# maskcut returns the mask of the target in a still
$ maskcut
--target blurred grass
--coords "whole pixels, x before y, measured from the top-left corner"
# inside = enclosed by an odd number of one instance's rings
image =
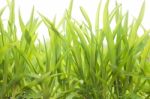
[[[128,13],[122,13],[122,9],[120,5],[116,3],[116,7],[111,11],[108,10],[109,6],[109,0],[107,0],[103,11],[103,15],[100,15],[102,0],[98,5],[95,20],[95,27],[91,22],[87,12],[83,7],[80,7],[81,12],[85,20],[83,22],[73,19],[71,15],[73,7],[73,0],[71,0],[69,7],[66,11],[64,16],[59,23],[49,19],[41,13],[39,13],[41,20],[34,17],[35,12],[33,7],[29,21],[25,24],[22,19],[21,11],[19,11],[19,23],[21,31],[21,39],[18,39],[17,35],[16,35],[18,28],[16,28],[15,19],[16,21],[14,9],[15,7],[15,0],[10,1],[8,0],[9,16],[7,28],[4,27],[2,17],[5,7],[0,10],[0,98],[3,99],[11,97],[13,99],[31,98],[50,99],[149,99],[150,95],[150,56],[150,44],[149,31],[144,28],[141,23],[144,15],[145,2],[143,2],[138,18],[133,21],[133,23],[129,24]],[[44,44],[40,40],[36,45],[37,37],[37,30],[43,21],[49,32],[49,40],[47,40],[43,37]],[[144,33],[140,36],[137,34],[138,28],[142,28]],[[103,27],[100,28],[100,17],[103,17]],[[112,21],[115,21],[115,28],[110,27]],[[61,27],[63,31],[60,31]]]

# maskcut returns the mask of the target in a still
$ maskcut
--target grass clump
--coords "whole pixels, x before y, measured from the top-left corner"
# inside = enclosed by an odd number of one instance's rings
[[[19,22],[22,35],[20,40],[16,34],[18,29],[15,24],[14,0],[10,2],[8,0],[8,5],[10,13],[7,28],[4,28],[3,21],[1,17],[3,13],[4,9],[0,9],[0,80],[0,98],[2,99],[10,97],[13,99],[28,98],[55,99],[125,99],[142,99],[140,98],[148,99],[150,96],[150,73],[149,75],[150,67],[149,54],[150,44],[149,31],[144,28],[141,24],[144,15],[145,1],[142,6],[138,17],[130,25],[128,19],[128,13],[122,15],[121,6],[117,5],[111,12],[108,10],[109,4],[109,0],[106,3],[103,12],[103,27],[100,29],[100,18],[101,2],[99,3],[96,14],[95,25],[92,24],[87,13],[83,7],[80,8],[82,14],[86,22],[80,22],[72,18],[71,14],[72,12],[73,1],[71,0],[69,7],[61,21],[57,25],[54,20],[50,20],[40,13],[41,20],[34,18],[34,8],[32,11],[31,16],[28,22],[24,23],[22,19],[21,12],[19,12]],[[37,30],[41,22],[44,22],[49,32],[49,36],[50,40],[48,41],[43,38],[44,42],[43,44],[40,40],[36,45],[37,37]],[[144,32],[140,37],[137,33],[139,28],[143,29]],[[110,25],[115,20],[115,28],[111,28]]]

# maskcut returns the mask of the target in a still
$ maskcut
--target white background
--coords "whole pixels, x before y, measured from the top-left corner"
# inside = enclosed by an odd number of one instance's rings
[[[53,18],[56,14],[56,18],[59,20],[62,17],[64,13],[66,8],[68,7],[69,3],[70,0],[15,0],[16,6],[15,4],[16,19],[17,21],[18,11],[20,8],[22,16],[24,20],[25,23],[29,18],[30,14],[33,7],[34,6],[36,12],[39,12],[48,17],[50,18],[48,19],[53,19]],[[100,1],[101,0],[74,0],[73,11],[73,12],[72,16],[78,20],[82,20],[83,18],[79,7],[81,6],[85,8],[87,13],[89,14],[90,18],[94,24],[95,13],[96,13],[97,6]],[[110,10],[114,8],[115,6],[116,1],[121,4],[122,4],[123,13],[127,12],[128,11],[130,16],[133,17],[137,18],[139,12],[142,4],[144,0],[110,0]],[[146,2],[146,4],[145,15],[142,23],[146,29],[150,29],[150,0],[145,0]],[[38,29],[39,34],[40,38],[43,34],[44,35],[47,37],[47,31],[43,25]],[[9,15],[8,10],[7,8],[3,16],[3,20],[6,20],[8,17]],[[7,0],[0,0],[0,8],[1,8],[7,4],[6,1]],[[106,1],[107,0],[102,0],[102,5],[104,5]],[[17,23],[15,24],[18,24],[18,20]],[[38,16],[37,14],[36,16]]]

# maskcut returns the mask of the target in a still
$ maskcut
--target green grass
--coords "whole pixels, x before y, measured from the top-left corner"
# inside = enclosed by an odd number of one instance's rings
[[[0,99],[5,99],[9,97],[12,99],[34,98],[47,99],[150,99],[150,52],[150,42],[149,31],[144,28],[141,23],[144,15],[145,3],[144,1],[139,15],[130,25],[128,18],[129,17],[128,13],[122,13],[122,9],[120,5],[117,4],[115,8],[111,11],[108,10],[109,4],[109,0],[105,4],[104,10],[101,9],[101,2],[98,4],[97,11],[95,15],[95,25],[92,24],[86,10],[82,7],[80,7],[81,12],[85,20],[81,22],[72,18],[73,0],[71,0],[69,7],[66,11],[64,16],[59,23],[49,19],[41,13],[39,13],[41,19],[36,19],[34,15],[35,14],[34,7],[29,20],[26,24],[22,21],[21,11],[19,11],[19,23],[21,31],[21,39],[18,38],[17,33],[18,29],[15,23],[15,11],[14,13],[15,4],[14,0],[10,1],[8,0],[8,7],[10,12],[7,27],[4,26],[4,22],[2,18],[3,12],[5,11],[5,7],[0,10]],[[43,21],[49,32],[49,40],[46,40],[43,36],[43,41],[38,41],[37,31],[37,30]],[[140,27],[144,32],[140,37],[137,33]],[[103,17],[103,28],[99,27],[101,22],[99,17]],[[115,28],[111,28],[112,21],[115,21]],[[104,15],[99,15],[101,10]],[[34,44],[37,40],[39,44]]]

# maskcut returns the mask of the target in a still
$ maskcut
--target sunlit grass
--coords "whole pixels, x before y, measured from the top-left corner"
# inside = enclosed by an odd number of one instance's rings
[[[149,53],[150,45],[149,31],[144,28],[141,24],[144,15],[145,3],[144,1],[139,14],[139,16],[130,24],[128,17],[129,17],[128,13],[122,13],[121,6],[117,4],[115,8],[111,11],[108,10],[109,4],[109,0],[105,4],[103,15],[100,15],[101,7],[101,2],[98,4],[97,11],[95,15],[95,26],[91,22],[88,13],[83,7],[80,7],[81,12],[85,20],[82,22],[72,18],[73,0],[71,0],[69,7],[66,11],[64,16],[60,22],[56,24],[55,19],[51,20],[45,16],[39,13],[41,20],[34,17],[34,7],[29,20],[26,24],[22,19],[21,10],[19,13],[19,23],[21,31],[21,39],[18,39],[16,34],[18,29],[15,23],[14,0],[10,2],[8,1],[8,6],[10,13],[7,28],[4,27],[4,23],[1,17],[5,9],[0,9],[0,98],[3,99],[10,97],[13,99],[31,98],[52,99],[149,99],[150,95],[150,51]],[[40,25],[43,21],[49,32],[49,41],[43,37],[43,42],[37,40],[37,30]],[[144,32],[140,37],[137,33],[140,27]],[[115,24],[113,30],[110,26],[113,20]],[[103,17],[103,21],[101,22],[99,16]],[[100,28],[100,23],[104,24],[102,28]],[[36,40],[39,43],[35,44]]]

